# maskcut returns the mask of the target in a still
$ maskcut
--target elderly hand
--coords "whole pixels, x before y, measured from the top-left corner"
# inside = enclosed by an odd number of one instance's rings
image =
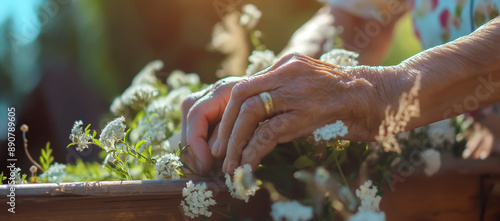
[[[463,153],[463,158],[485,159],[492,153],[500,151],[500,114],[493,111],[491,107],[486,107],[485,115],[480,121],[473,124],[472,132],[468,137],[466,148]]]
[[[239,82],[233,87],[230,99],[222,118],[217,139],[211,153],[216,157],[226,157],[223,166],[223,171],[232,174],[235,168],[241,165],[248,164],[255,170],[263,157],[273,150],[278,143],[288,142],[301,136],[310,135],[316,129],[341,119],[348,128],[349,133],[342,138],[354,141],[365,140],[374,140],[383,117],[386,106],[398,97],[400,93],[391,93],[398,88],[387,82],[393,79],[394,67],[341,67],[325,63],[302,55],[290,54],[283,58],[267,70]],[[263,101],[258,95],[263,92],[270,92],[274,106],[275,115],[267,116]],[[400,82],[394,79],[393,83]]]
[[[181,144],[183,146],[189,145],[188,152],[183,155],[183,160],[198,174],[205,174],[211,170],[215,163],[212,155],[210,151],[217,136],[219,123],[229,98],[231,89],[236,83],[242,79],[241,77],[230,77],[220,80],[208,88],[193,94],[183,101],[182,106]]]

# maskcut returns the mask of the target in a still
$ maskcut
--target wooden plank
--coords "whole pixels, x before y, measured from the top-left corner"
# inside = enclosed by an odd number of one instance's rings
[[[0,185],[0,206],[0,220],[142,220],[146,219],[179,220],[185,220],[178,205],[182,199],[181,192],[188,180],[139,180],[135,181],[114,181],[34,184],[16,185],[16,214],[7,213],[6,195],[10,194],[8,185]],[[402,183],[397,183],[395,192],[386,191],[381,203],[381,208],[386,214],[389,221],[394,220],[478,220],[481,212],[480,179],[485,174],[500,174],[499,158],[490,158],[486,160],[466,160],[458,159],[445,155],[439,173],[432,177],[427,177],[417,170]],[[233,199],[229,196],[223,179],[216,178],[192,179],[195,183],[206,182],[209,189],[213,191],[217,202],[216,210],[225,211],[228,204],[242,206],[242,212],[245,217],[250,217],[256,220],[261,220],[267,217],[270,211],[269,197],[265,191],[261,191],[246,204],[242,201]],[[500,198],[491,198],[488,202],[484,220],[499,220]],[[215,213],[211,220],[219,220],[223,218]],[[495,187],[493,193],[498,192],[500,187]]]
[[[189,220],[184,218],[182,210],[179,206],[182,199],[182,190],[188,180],[149,180],[145,181],[110,181],[102,182],[47,184],[34,184],[16,185],[16,214],[7,213],[8,206],[3,197],[0,215],[1,220],[34,220],[141,220],[149,219],[176,220]],[[268,204],[262,204],[270,198],[263,192],[250,200],[248,204],[243,207],[244,201],[236,200],[231,198],[225,186],[220,186],[218,182],[212,179],[193,179],[194,183],[205,182],[208,188],[213,191],[217,203],[215,210],[226,212],[228,203],[234,207],[239,204],[243,209],[241,214],[258,219],[269,214]],[[5,196],[9,193],[6,185],[1,185],[0,194]],[[220,220],[224,218],[215,213],[210,220]]]

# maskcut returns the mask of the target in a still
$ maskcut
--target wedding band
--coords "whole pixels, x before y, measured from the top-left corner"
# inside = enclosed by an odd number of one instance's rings
[[[265,111],[266,111],[266,115],[269,117],[273,116],[275,113],[273,102],[272,98],[269,92],[263,92],[259,94],[259,95],[264,105]]]

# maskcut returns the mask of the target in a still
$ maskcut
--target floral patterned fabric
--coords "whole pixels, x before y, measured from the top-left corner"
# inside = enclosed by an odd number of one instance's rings
[[[415,34],[420,41],[424,49],[440,45],[471,33],[477,28],[483,24],[499,15],[500,0],[402,0],[408,7],[412,15],[414,30]],[[389,4],[393,4],[399,0],[329,0],[330,3],[362,18],[375,18],[376,12],[387,8]]]

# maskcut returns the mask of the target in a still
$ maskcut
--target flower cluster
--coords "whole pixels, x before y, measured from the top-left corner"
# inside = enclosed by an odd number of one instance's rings
[[[422,158],[425,163],[424,173],[428,176],[431,176],[436,173],[439,169],[441,164],[441,159],[440,154],[437,150],[433,149],[427,149],[421,153]]]
[[[375,211],[375,212],[379,211],[379,204],[381,200],[381,196],[376,195],[378,191],[377,187],[375,186],[372,187],[372,182],[373,181],[369,180],[364,183],[364,184],[360,186],[360,188],[356,190],[356,196],[361,199],[361,204],[358,208],[358,211]]]
[[[135,76],[130,86],[125,91],[123,94],[115,98],[110,107],[111,112],[116,116],[126,116],[128,119],[128,115],[131,114],[132,110],[135,106],[140,106],[153,98],[158,95],[159,91],[154,86],[159,82],[156,76],[156,72],[163,68],[163,62],[158,60],[149,63]]]
[[[257,73],[262,70],[272,65],[276,59],[276,57],[273,51],[269,50],[266,50],[262,51],[253,51],[251,55],[250,55],[248,59],[250,62],[246,70],[246,76],[250,76]]]
[[[234,182],[231,181],[231,177],[227,173],[225,176],[226,180],[226,184],[232,197],[238,199],[248,202],[250,196],[254,196],[256,191],[258,188],[258,182],[253,176],[251,167],[248,163],[244,165],[239,167],[235,169],[234,174]]]
[[[256,26],[260,19],[262,15],[262,13],[255,5],[251,4],[247,4],[242,7],[242,13],[240,17],[239,24],[249,30],[253,29]]]
[[[61,183],[64,180],[67,175],[66,170],[65,172],[66,166],[67,165],[55,162],[55,163],[50,166],[48,170],[41,174],[40,177],[43,180],[48,179],[48,183],[49,182]]]
[[[142,84],[144,85],[135,85],[130,87],[122,94],[121,99],[122,104],[128,106],[139,105],[139,106],[143,105],[150,100],[158,95],[158,89],[150,85]]]
[[[272,204],[272,208],[271,215],[274,221],[279,221],[283,220],[290,221],[302,221],[311,220],[313,217],[313,207],[305,206],[294,200],[286,202],[276,202]]]
[[[124,123],[126,119],[122,116],[115,119],[107,124],[100,135],[100,137],[99,141],[104,149],[108,152],[109,152],[116,149],[115,145],[115,141],[123,139],[125,135],[124,131],[126,127]]]
[[[336,123],[327,125],[321,128],[315,130],[313,133],[315,141],[318,142],[322,140],[327,141],[340,136],[345,136],[348,132],[347,128],[342,121],[338,120],[337,119]]]
[[[357,66],[358,64],[357,58],[359,57],[359,54],[355,52],[349,51],[342,49],[333,49],[326,53],[321,56],[319,60],[328,63],[341,66]]]
[[[385,213],[383,212],[378,213],[373,211],[359,211],[354,215],[350,217],[348,221],[384,221],[386,220],[385,215]]]
[[[157,160],[155,168],[156,174],[155,179],[159,180],[162,179],[180,179],[179,170],[179,169],[182,165],[182,164],[179,157],[174,154],[170,153],[169,153],[157,159]]]
[[[84,131],[82,127],[84,123],[80,120],[75,122],[70,135],[69,139],[71,139],[74,144],[77,145],[76,150],[80,152],[89,147],[88,145],[92,140],[92,136]]]
[[[191,218],[194,218],[200,216],[204,216],[209,217],[213,214],[207,208],[216,204],[215,199],[212,199],[213,195],[212,191],[207,190],[206,183],[203,183],[194,185],[191,180],[186,183],[186,187],[183,189],[182,194],[185,199],[181,201],[181,206],[183,209],[185,215]]]

